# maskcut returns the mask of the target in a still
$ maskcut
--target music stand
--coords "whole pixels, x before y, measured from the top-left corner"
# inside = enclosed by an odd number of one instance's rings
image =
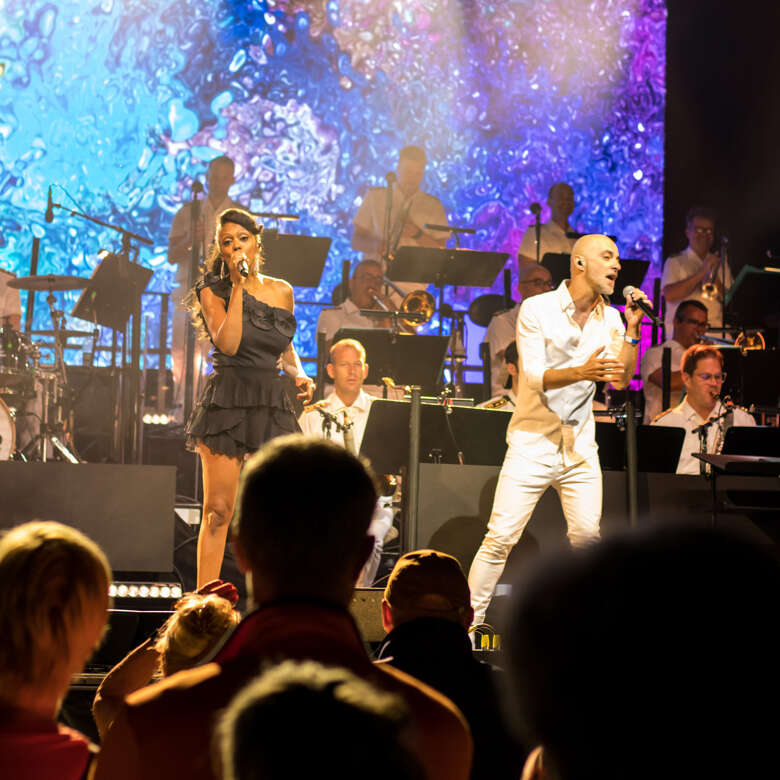
[[[264,260],[263,273],[283,279],[294,286],[318,288],[331,243],[331,238],[289,234],[280,234],[276,231],[268,230],[263,233],[263,244]]]
[[[72,312],[72,316],[110,328],[117,331],[124,331],[129,318],[136,310],[141,296],[153,275],[153,271],[116,254],[108,254],[93,271],[88,284],[80,296]]]
[[[388,278],[397,282],[432,284],[440,288],[447,285],[460,286],[491,287],[509,257],[508,253],[482,251],[467,249],[446,249],[404,246],[397,251],[387,269]]]
[[[686,432],[680,428],[664,426],[637,425],[637,454],[638,458],[637,471],[642,472],[667,473],[676,473],[680,455]],[[626,466],[626,433],[613,423],[596,423],[596,441],[599,448],[600,463],[603,470],[624,470]]]
[[[506,448],[505,437],[510,415],[490,410],[461,407],[450,407],[450,415],[440,403],[433,404],[423,403],[421,409],[420,462],[459,463],[458,451],[462,452],[464,465],[501,465]],[[372,402],[359,453],[369,459],[375,472],[395,474],[408,464],[409,452],[409,430],[410,402],[378,399]]]
[[[626,285],[640,289],[648,270],[650,263],[645,260],[626,258],[620,258],[621,267],[614,291],[609,297],[611,305],[625,305],[625,300],[622,291]],[[556,288],[565,279],[570,278],[570,253],[546,253],[543,257],[541,262],[550,272],[553,284]]]
[[[772,426],[732,426],[726,430],[722,452],[725,455],[736,455],[774,458],[780,454],[780,428]]]
[[[418,384],[428,391],[437,387],[440,381],[449,340],[449,336],[425,335],[395,333],[389,329],[373,328],[340,328],[334,336],[333,344],[342,339],[354,339],[360,342],[366,350],[369,371],[365,383],[381,386],[383,377],[391,377],[397,385],[407,385]]]
[[[747,350],[744,354],[738,347],[718,346],[724,360],[724,368],[727,378],[722,389],[722,394],[730,394],[738,403],[746,405],[753,404],[760,407],[780,407],[780,352],[776,350]]]
[[[745,328],[757,328],[769,326],[771,319],[777,320],[777,301],[780,294],[780,271],[773,269],[759,268],[751,265],[747,265],[742,268],[725,296],[725,303],[730,319],[738,323]]]

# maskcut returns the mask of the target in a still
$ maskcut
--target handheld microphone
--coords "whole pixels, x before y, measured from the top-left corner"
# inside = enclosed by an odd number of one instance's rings
[[[204,187],[202,183],[197,179],[193,179],[191,189],[193,195],[204,192]]]
[[[47,208],[45,214],[45,221],[50,224],[53,220],[53,209],[52,192],[52,188],[49,184],[48,191],[48,197]]]
[[[532,202],[534,203],[531,203],[529,208],[532,213],[533,214],[537,216],[540,214],[542,206],[537,202]]]
[[[397,181],[397,177],[396,173],[391,171],[391,172],[386,173],[385,178],[388,184],[389,185],[393,184]]]
[[[656,326],[662,326],[662,322],[653,311],[651,307],[643,300],[641,299],[634,301],[632,297],[637,288],[629,285],[624,287],[622,292],[628,303],[632,303],[638,307],[643,313],[647,315]]]
[[[247,259],[245,253],[239,262],[238,267],[239,272],[243,278],[247,278],[249,274],[249,267]]]

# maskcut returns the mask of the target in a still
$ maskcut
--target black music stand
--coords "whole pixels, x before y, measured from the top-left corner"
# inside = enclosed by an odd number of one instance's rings
[[[420,462],[434,462],[455,464],[459,462],[458,452],[462,452],[464,465],[501,465],[506,449],[505,437],[510,415],[490,410],[450,406],[450,415],[442,404],[423,403],[421,409]],[[407,401],[381,400],[372,402],[361,446],[361,454],[369,459],[375,472],[396,474],[409,463],[409,421],[411,404]]]
[[[780,351],[772,349],[764,350],[747,350],[744,354],[738,347],[718,346],[724,359],[724,367],[727,377],[721,393],[731,395],[737,403],[746,405],[754,404],[759,407],[777,408],[780,404]]]
[[[480,251],[468,249],[446,249],[404,246],[397,251],[387,270],[388,279],[399,282],[433,284],[440,288],[448,285],[459,286],[491,287],[509,257],[508,253]]]
[[[72,312],[72,316],[92,323],[96,323],[117,331],[124,331],[130,316],[139,307],[140,298],[153,274],[152,270],[130,261],[118,254],[108,254],[94,270],[88,285],[81,294]]]
[[[768,269],[747,265],[742,268],[725,296],[725,305],[730,319],[744,328],[760,328],[777,324],[777,301],[780,296],[780,272],[776,269]]]
[[[283,279],[294,286],[318,288],[331,243],[331,238],[291,234],[280,234],[273,230],[263,232],[263,242],[264,262],[263,273]]]
[[[706,454],[694,453],[694,457],[710,465],[711,469],[710,477],[712,489],[712,522],[713,528],[717,523],[718,504],[716,484],[719,476],[737,475],[741,477],[766,477],[777,478],[780,474],[780,457],[769,457],[752,455]],[[776,512],[776,506],[757,506],[753,500],[751,510],[761,512],[765,511]],[[746,496],[750,501],[753,496],[753,491],[746,491]],[[732,503],[740,491],[732,491]],[[777,491],[777,483],[775,478],[772,489]]]
[[[686,432],[680,428],[663,426],[637,425],[637,472],[676,473],[680,455]],[[599,449],[599,456],[602,470],[623,470],[627,467],[626,452],[626,433],[614,423],[600,423],[596,422],[596,439]]]
[[[775,458],[780,455],[780,428],[773,426],[732,426],[726,430],[722,451],[723,455],[737,455]]]
[[[637,259],[621,258],[620,263],[621,267],[614,291],[610,297],[611,305],[625,305],[625,300],[622,291],[625,286],[632,286],[640,290],[650,264],[649,261]],[[570,278],[570,253],[546,253],[543,257],[541,262],[550,272],[553,284],[556,288],[565,279]]]
[[[449,336],[405,334],[378,328],[341,328],[335,333],[333,343],[346,338],[358,340],[366,350],[369,371],[366,384],[381,385],[383,377],[390,377],[397,385],[409,385],[418,384],[427,391],[433,391],[440,383],[445,357],[449,342]]]

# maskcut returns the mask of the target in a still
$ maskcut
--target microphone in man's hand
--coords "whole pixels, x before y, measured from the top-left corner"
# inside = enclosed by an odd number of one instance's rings
[[[393,184],[397,181],[397,177],[396,173],[391,171],[391,172],[386,173],[385,178],[388,184]]]
[[[542,206],[537,202],[532,202],[534,203],[531,203],[529,208],[532,213],[533,214],[537,216],[540,214]]]
[[[239,272],[243,278],[247,278],[249,274],[249,269],[248,260],[244,254],[238,264],[238,268]]]
[[[660,326],[663,324],[653,311],[650,305],[642,299],[634,300],[632,297],[637,288],[629,285],[623,288],[623,295],[628,303],[626,304],[632,303],[638,307],[644,314],[648,316],[655,325]]]
[[[45,221],[50,224],[53,220],[53,208],[52,193],[52,189],[51,184],[48,188],[48,197],[47,208],[45,214]]]

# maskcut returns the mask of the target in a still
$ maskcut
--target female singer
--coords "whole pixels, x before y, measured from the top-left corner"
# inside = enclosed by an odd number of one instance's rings
[[[229,525],[233,514],[240,470],[244,459],[272,437],[299,431],[293,408],[284,390],[278,368],[280,355],[286,372],[294,377],[299,391],[298,398],[308,402],[313,395],[314,383],[304,372],[291,341],[296,329],[292,288],[286,281],[262,275],[262,230],[247,211],[229,208],[218,216],[215,242],[204,274],[191,293],[190,306],[196,323],[213,345],[213,371],[186,425],[187,447],[199,453],[202,462],[204,503],[197,549],[197,587],[219,577]]]

